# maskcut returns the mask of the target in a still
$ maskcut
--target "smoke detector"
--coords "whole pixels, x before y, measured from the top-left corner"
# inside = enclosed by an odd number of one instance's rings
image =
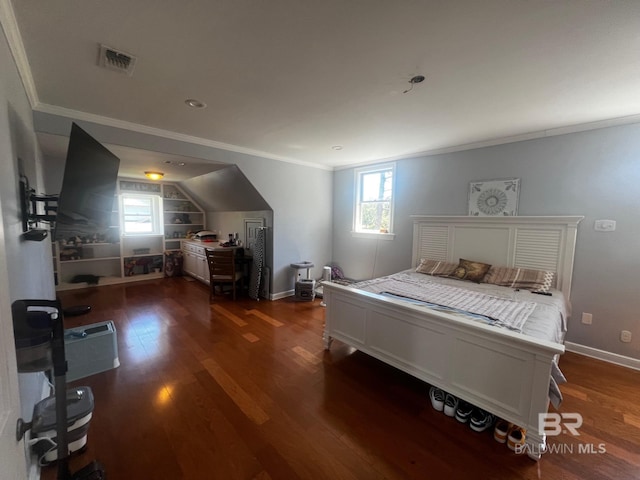
[[[137,58],[125,52],[116,50],[116,49],[100,44],[99,59],[98,64],[103,67],[108,69],[117,71],[132,76],[137,59]]]

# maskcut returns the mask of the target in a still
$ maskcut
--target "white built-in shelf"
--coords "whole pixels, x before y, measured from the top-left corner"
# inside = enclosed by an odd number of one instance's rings
[[[67,263],[71,263],[92,262],[96,261],[115,260],[120,260],[120,256],[114,256],[110,257],[102,257],[88,258],[69,260],[60,260],[60,263],[66,264]]]
[[[99,277],[98,286],[162,278],[164,274],[164,251],[180,251],[180,241],[184,239],[190,231],[199,231],[206,227],[205,212],[178,185],[125,179],[118,179],[118,194],[125,192],[137,192],[161,196],[164,206],[160,220],[164,224],[165,234],[155,235],[122,235],[113,231],[112,239],[121,239],[117,243],[88,243],[80,245],[66,245],[56,244],[53,251],[54,270],[58,284],[57,290],[79,289],[93,286],[86,283],[71,283],[75,276],[92,275]],[[119,203],[116,195],[110,223],[112,229],[120,229],[118,208]],[[72,249],[77,249],[77,256],[84,255],[84,257],[72,260],[60,260],[65,249],[69,249],[68,254],[73,254]],[[149,253],[133,254],[133,250],[149,248]],[[177,217],[194,223],[171,223]],[[141,262],[138,266],[131,267],[136,261]],[[151,271],[144,273],[146,268]],[[174,233],[180,236],[174,238]]]

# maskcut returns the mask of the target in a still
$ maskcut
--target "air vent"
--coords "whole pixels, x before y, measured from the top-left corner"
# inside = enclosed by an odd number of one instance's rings
[[[105,68],[127,74],[131,76],[133,73],[137,58],[129,54],[104,45],[100,45],[99,61],[99,65]]]

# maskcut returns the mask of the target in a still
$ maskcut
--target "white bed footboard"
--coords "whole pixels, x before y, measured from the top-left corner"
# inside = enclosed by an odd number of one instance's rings
[[[327,350],[333,339],[337,339],[416,377],[440,388],[504,419],[527,429],[527,454],[537,460],[546,445],[545,433],[538,431],[539,414],[547,412],[549,401],[548,392],[552,363],[556,355],[565,352],[562,345],[537,340],[517,333],[377,295],[327,282],[324,286],[324,300],[327,305],[324,339]]]

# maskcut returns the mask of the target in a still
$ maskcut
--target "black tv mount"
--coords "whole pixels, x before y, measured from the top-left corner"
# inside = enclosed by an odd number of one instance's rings
[[[54,195],[37,195],[34,189],[29,186],[29,182],[26,176],[20,175],[20,195],[22,218],[23,237],[27,240],[41,241],[48,236],[48,229],[42,229],[37,227],[40,222],[48,222],[51,226],[55,222],[57,214],[57,208],[58,196]]]

